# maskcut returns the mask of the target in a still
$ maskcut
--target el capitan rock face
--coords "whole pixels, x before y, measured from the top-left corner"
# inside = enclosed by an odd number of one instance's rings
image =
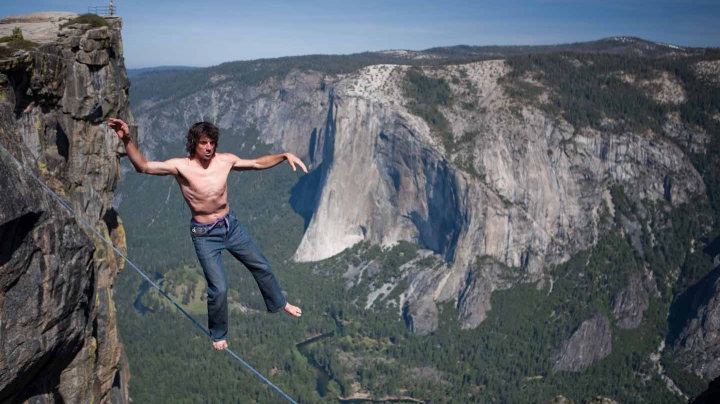
[[[2,323],[0,338],[0,401],[24,402],[128,402],[129,367],[117,331],[112,293],[113,282],[123,264],[108,247],[73,217],[10,158],[6,152],[0,152],[0,186],[3,196],[0,205],[0,315]],[[20,24],[23,28],[38,23],[37,31],[48,37],[48,26],[56,27],[54,38],[25,37],[42,42],[36,50],[22,51],[0,62],[0,143],[63,198],[99,232],[109,238],[117,248],[125,249],[123,224],[111,206],[113,192],[118,182],[121,144],[106,125],[107,117],[117,116],[132,122],[127,95],[129,84],[124,67],[120,18],[108,19],[109,27],[93,28],[73,24],[59,31],[57,16],[42,13],[3,20],[2,27]]]

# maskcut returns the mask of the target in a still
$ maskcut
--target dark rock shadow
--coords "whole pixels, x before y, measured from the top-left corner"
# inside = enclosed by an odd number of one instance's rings
[[[318,133],[317,128],[312,131],[309,147],[309,154],[311,162],[315,161],[318,147],[321,147],[322,158],[322,162],[317,166],[308,174],[302,177],[291,190],[290,204],[294,211],[304,219],[304,231],[306,231],[317,207],[322,190],[327,177],[327,173],[333,165],[336,127],[336,120],[334,96],[334,92],[331,90],[329,95],[328,112],[325,124],[325,128]]]
[[[0,225],[0,266],[5,265],[11,258],[13,254],[23,243],[26,237],[38,221],[42,213],[31,212],[23,215],[17,218]]]
[[[670,308],[668,319],[669,332],[666,341],[667,345],[672,345],[678,342],[681,333],[689,321],[697,316],[700,307],[704,306],[707,301],[712,298],[716,282],[720,279],[720,266],[718,266],[674,300]]]

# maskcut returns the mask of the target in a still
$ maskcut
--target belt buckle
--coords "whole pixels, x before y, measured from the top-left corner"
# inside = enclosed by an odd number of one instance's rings
[[[206,234],[207,233],[207,229],[203,226],[194,226],[192,227],[191,228],[191,233],[194,235],[202,236]]]

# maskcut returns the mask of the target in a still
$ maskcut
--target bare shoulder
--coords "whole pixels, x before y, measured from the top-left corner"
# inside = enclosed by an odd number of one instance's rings
[[[182,159],[170,159],[165,161],[149,161],[144,164],[142,168],[142,172],[147,174],[154,175],[177,175],[180,173],[181,163]]]
[[[235,155],[231,153],[216,153],[216,155],[222,159],[231,160],[232,160],[239,158]]]
[[[181,168],[186,165],[187,165],[187,158],[170,158],[172,159],[168,159],[165,163],[172,165],[175,168]]]
[[[219,159],[221,161],[224,163],[233,164],[239,159],[238,156],[235,155],[231,153],[216,153],[216,155]]]

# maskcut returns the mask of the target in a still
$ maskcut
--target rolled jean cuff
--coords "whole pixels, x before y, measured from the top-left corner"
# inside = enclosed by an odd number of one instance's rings
[[[283,294],[282,304],[278,308],[272,309],[268,309],[268,312],[271,313],[276,313],[280,311],[286,307],[287,301]]]

